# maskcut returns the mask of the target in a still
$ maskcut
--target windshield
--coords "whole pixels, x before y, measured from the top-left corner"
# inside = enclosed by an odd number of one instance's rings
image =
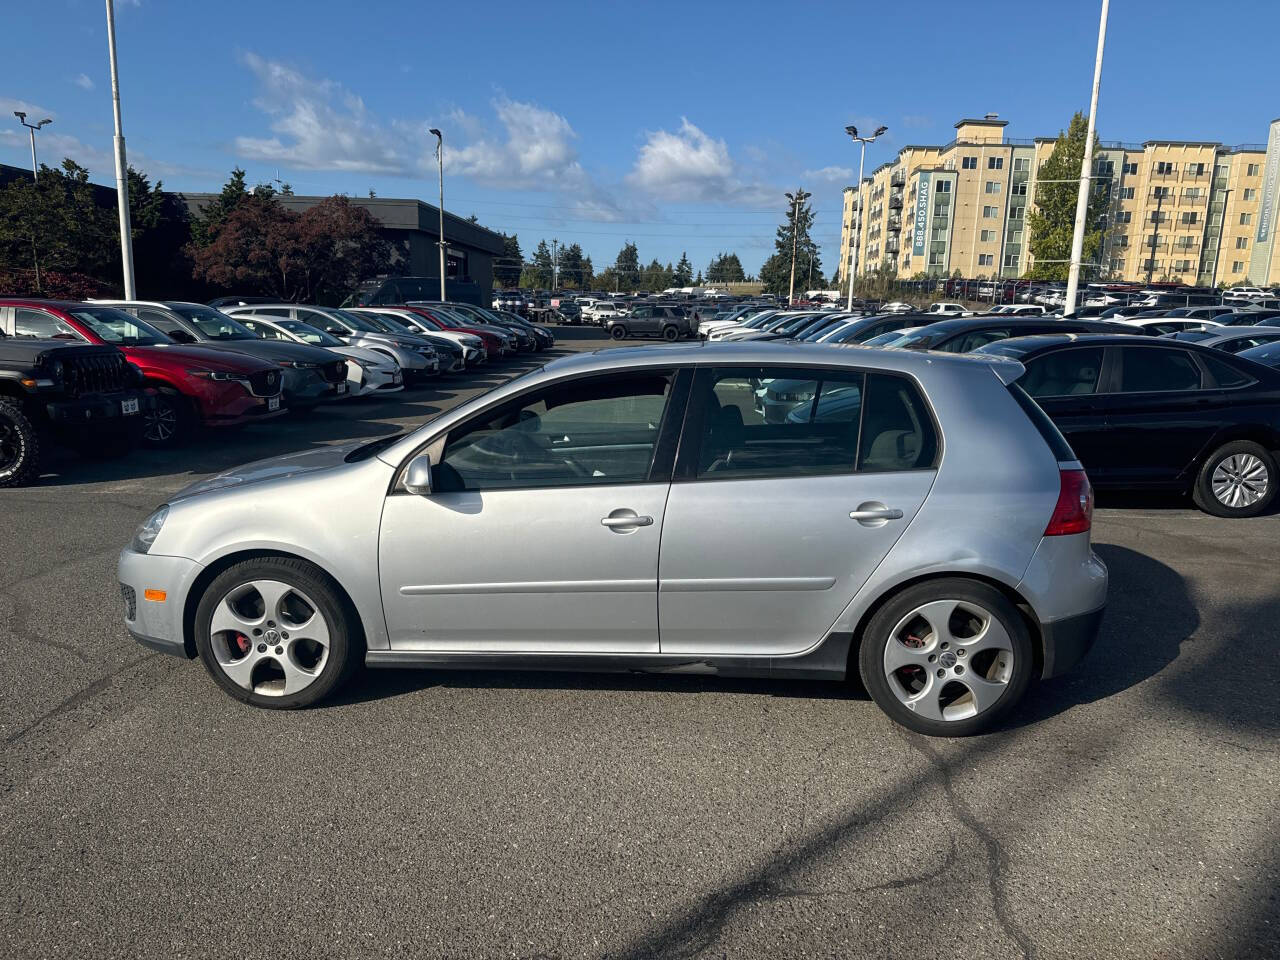
[[[897,346],[905,337],[901,331],[889,331],[867,340],[863,342],[863,346]]]
[[[383,332],[380,328],[372,323],[367,316],[344,310],[338,309],[333,311],[338,314],[348,325],[358,330],[366,332]]]
[[[84,324],[95,334],[107,343],[124,346],[142,346],[166,344],[173,342],[168,337],[155,328],[123,311],[109,308],[86,308],[72,310],[71,315]]]
[[[229,316],[209,307],[192,304],[176,304],[169,306],[172,310],[194,324],[202,335],[211,339],[220,341],[258,339],[251,331]]]
[[[325,347],[343,346],[342,342],[331,335],[308,324],[298,321],[282,319],[274,322],[282,329],[309,344]]]

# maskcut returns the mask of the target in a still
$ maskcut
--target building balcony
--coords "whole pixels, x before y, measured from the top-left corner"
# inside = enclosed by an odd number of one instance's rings
[[[1211,177],[1212,171],[1210,167],[1206,166],[1204,170],[1198,172],[1193,168],[1184,169],[1181,179],[1186,180],[1203,180]]]
[[[889,206],[894,209],[901,209],[903,206],[903,198],[900,192],[889,197]]]
[[[895,254],[900,251],[900,241],[896,238],[891,238],[886,241],[885,248],[886,253]]]
[[[906,179],[906,175],[905,171],[899,170],[892,173],[890,179],[890,186],[901,186],[905,185]]]
[[[890,216],[888,223],[888,229],[891,231],[898,231],[901,229],[902,221],[901,215],[895,214]]]

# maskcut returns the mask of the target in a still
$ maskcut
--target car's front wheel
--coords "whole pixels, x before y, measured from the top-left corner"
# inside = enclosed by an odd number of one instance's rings
[[[988,584],[960,577],[927,581],[907,589],[891,599],[872,617],[862,638],[859,653],[860,674],[867,691],[890,718],[913,731],[932,736],[966,736],[986,730],[1022,699],[1031,680],[1034,662],[1032,642],[1025,621],[1007,597]]]
[[[667,325],[662,332],[663,339],[669,342],[673,342],[679,339],[680,335],[679,330],[675,325]]]
[[[364,647],[358,618],[327,575],[306,561],[289,558],[260,558],[239,562],[217,576],[202,595],[195,618],[196,646],[204,665],[218,685],[234,698],[264,708],[287,709],[310,706],[335,692],[357,666]]]
[[[610,330],[611,337],[616,340],[621,340],[625,338],[627,334],[626,329],[620,325],[615,325]]]
[[[1199,508],[1214,516],[1236,518],[1255,516],[1265,512],[1275,498],[1277,481],[1277,466],[1275,458],[1262,446],[1251,441],[1233,441],[1218,448],[1202,464],[1193,489],[1193,499]]]
[[[148,445],[154,447],[174,447],[186,440],[192,429],[194,418],[186,398],[172,388],[160,388],[155,397],[155,403],[144,411],[142,439]]]
[[[14,487],[23,485],[38,477],[40,458],[40,438],[34,425],[24,412],[18,401],[0,398],[0,487]]]

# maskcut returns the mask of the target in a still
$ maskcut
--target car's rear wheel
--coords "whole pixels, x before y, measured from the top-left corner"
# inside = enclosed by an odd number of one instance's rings
[[[1277,482],[1277,464],[1272,454],[1259,444],[1249,441],[1233,441],[1218,448],[1202,464],[1193,489],[1193,499],[1199,508],[1214,516],[1236,518],[1256,516],[1266,511],[1275,498]]]
[[[610,330],[611,337],[616,340],[621,340],[625,338],[627,334],[626,329],[620,325],[615,325]]]
[[[311,563],[290,558],[263,558],[238,562],[214,579],[201,598],[195,618],[196,645],[204,665],[217,684],[236,699],[264,708],[287,709],[310,706],[333,693],[352,673],[364,648],[358,618],[329,578]]]
[[[671,342],[678,340],[680,335],[677,327],[673,325],[669,325],[663,328],[662,335],[664,340]]]
[[[23,485],[38,477],[40,457],[40,437],[34,425],[26,415],[17,401],[0,398],[0,487],[14,487]]]
[[[868,692],[890,718],[913,731],[932,736],[967,736],[988,729],[1021,700],[1030,682],[1034,664],[1033,647],[1026,623],[1009,599],[989,584],[961,578],[930,580],[907,589],[891,599],[872,617],[862,638],[859,653],[859,673]]]

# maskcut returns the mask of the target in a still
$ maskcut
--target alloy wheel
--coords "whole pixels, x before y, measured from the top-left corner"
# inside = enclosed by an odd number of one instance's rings
[[[158,400],[154,408],[146,412],[144,422],[144,437],[148,442],[157,443],[166,443],[172,440],[178,429],[178,412],[176,407],[173,403],[162,398]]]
[[[904,616],[893,629],[884,650],[883,667],[889,688],[902,704],[923,718],[938,721],[958,721],[979,715],[994,706],[1005,692],[1014,673],[1014,644],[1007,630],[989,610],[969,601],[942,599],[925,603]]]
[[[16,466],[22,455],[24,447],[21,436],[12,424],[0,418],[0,475],[6,474]]]
[[[1219,502],[1230,508],[1249,507],[1259,502],[1267,493],[1271,481],[1267,467],[1259,457],[1246,453],[1240,453],[1227,456],[1214,468],[1210,482],[1214,495]]]
[[[209,627],[212,654],[219,667],[231,681],[247,691],[266,696],[289,696],[304,690],[319,678],[327,663],[331,644],[330,626],[318,605],[297,587],[276,580],[253,580],[235,587],[220,600],[214,610]]]

